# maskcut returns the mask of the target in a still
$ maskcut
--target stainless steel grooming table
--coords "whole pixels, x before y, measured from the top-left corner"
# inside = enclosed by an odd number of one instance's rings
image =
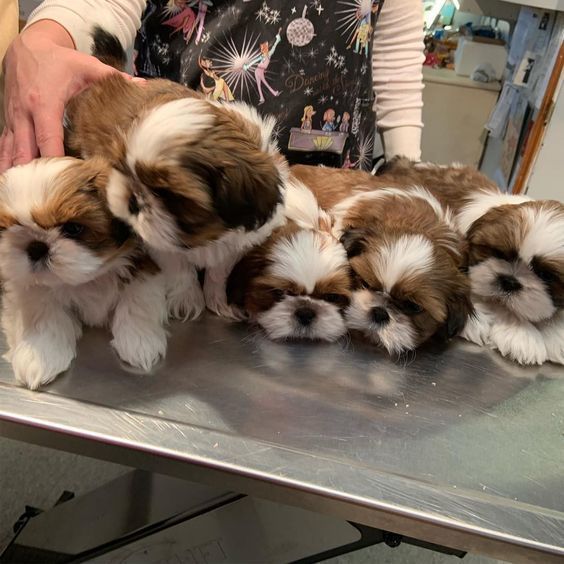
[[[268,342],[257,330],[210,317],[173,327],[166,361],[150,375],[137,374],[119,365],[104,331],[87,331],[71,370],[39,394],[15,386],[9,365],[4,360],[0,366],[0,433],[7,437],[82,454],[298,508],[453,548],[511,560],[564,561],[564,368],[553,365],[522,369],[495,354],[461,341],[440,351],[430,349],[394,363],[373,347],[353,340],[336,345]]]

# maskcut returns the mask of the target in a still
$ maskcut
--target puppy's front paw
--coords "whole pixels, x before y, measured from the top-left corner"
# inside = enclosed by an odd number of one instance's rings
[[[541,329],[541,331],[547,351],[547,359],[552,362],[564,365],[564,314],[561,315]]]
[[[161,358],[165,356],[167,347],[167,334],[165,330],[162,326],[138,323],[138,324],[131,323],[127,326],[121,325],[117,331],[114,327],[112,344],[120,359],[134,367],[149,371]]]
[[[234,306],[230,306],[227,302],[227,298],[226,294],[225,285],[217,281],[210,280],[206,278],[204,285],[205,304],[208,310],[209,310],[221,317],[234,320],[240,320],[244,319],[244,316],[240,309]]]
[[[20,342],[11,352],[10,359],[14,372],[17,381],[30,389],[35,390],[42,386],[47,384],[55,379],[57,375],[66,370],[70,365],[75,355],[73,350],[65,350],[61,347],[53,347],[48,350],[43,351],[26,342]]]
[[[490,334],[490,343],[494,348],[498,349],[501,354],[521,364],[528,365],[540,365],[547,361],[547,350],[541,334],[531,323],[524,323],[521,325],[514,324],[508,325],[501,323],[493,325]]]
[[[206,306],[203,292],[199,286],[190,287],[189,291],[185,288],[181,287],[177,287],[170,289],[167,295],[167,309],[169,318],[184,321],[196,319],[201,316]]]
[[[473,315],[470,316],[460,336],[465,339],[476,344],[483,346],[488,344],[490,337],[491,328],[493,323],[493,318],[492,313],[480,305],[476,304],[476,309]]]

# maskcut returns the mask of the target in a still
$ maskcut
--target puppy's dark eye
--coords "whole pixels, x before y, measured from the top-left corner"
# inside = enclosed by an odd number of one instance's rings
[[[498,259],[503,260],[508,260],[508,258],[505,252],[500,250],[500,249],[495,248],[491,248],[491,252],[492,256]]]
[[[558,277],[557,275],[549,270],[539,268],[535,268],[534,271],[537,276],[544,282],[549,284],[557,281]]]
[[[348,297],[344,295],[340,294],[332,293],[327,293],[329,294],[324,294],[320,296],[322,300],[334,304],[339,307],[346,307],[349,305],[350,301]]]
[[[84,226],[78,223],[74,222],[67,222],[62,224],[60,228],[62,235],[68,238],[73,239],[78,238],[84,231]]]
[[[407,315],[415,315],[421,313],[423,309],[420,305],[410,300],[404,300],[397,303],[398,307],[401,311]]]
[[[273,288],[269,291],[272,296],[276,301],[280,301],[284,298],[285,294],[283,290],[278,288]]]

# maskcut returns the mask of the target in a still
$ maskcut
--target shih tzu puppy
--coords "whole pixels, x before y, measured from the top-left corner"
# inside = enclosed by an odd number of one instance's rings
[[[462,335],[470,341],[497,349],[503,355],[523,364],[540,364],[548,360],[564,365],[564,205],[556,201],[535,201],[526,196],[502,193],[496,185],[475,169],[461,166],[444,167],[426,164],[414,164],[406,159],[397,159],[388,165],[381,180],[411,183],[416,182],[430,190],[442,203],[455,211],[458,229],[466,236],[469,253],[469,272],[476,315],[470,319]]]
[[[330,207],[330,214],[334,219],[333,233],[340,238],[346,249],[354,277],[356,287],[346,314],[347,328],[357,331],[392,354],[399,354],[415,349],[433,336],[447,339],[459,334],[472,311],[469,295],[469,284],[462,271],[466,261],[465,250],[450,213],[426,190],[415,187],[405,190],[387,187],[386,183],[366,173],[354,171],[344,171],[300,166],[292,168],[292,175],[305,182],[314,192],[322,207]]]
[[[96,159],[85,161],[68,157],[38,159],[26,165],[10,168],[0,179],[0,271],[4,287],[2,321],[9,349],[7,355],[18,381],[32,389],[48,383],[68,368],[76,353],[76,344],[81,335],[81,325],[110,326],[113,336],[112,345],[121,359],[133,366],[148,370],[166,352],[167,338],[164,326],[166,311],[164,282],[157,266],[140,248],[127,225],[112,216],[108,208],[105,194],[109,173],[108,165]]]
[[[262,118],[256,110],[242,103],[220,104],[209,101],[187,88],[165,80],[150,80],[140,85],[116,75],[97,82],[72,100],[66,113],[67,147],[83,156],[99,155],[108,159],[113,167],[107,192],[110,208],[115,215],[130,225],[146,244],[167,275],[172,312],[189,317],[196,317],[205,306],[218,314],[232,315],[225,298],[225,281],[234,263],[251,247],[264,241],[272,231],[283,223],[283,192],[288,173],[286,163],[271,138],[275,120]],[[197,279],[195,268],[206,268],[203,294]]]
[[[227,287],[228,300],[246,313],[251,321],[261,326],[269,338],[276,340],[300,339],[330,341],[335,341],[347,332],[343,315],[350,302],[352,280],[345,249],[331,233],[330,217],[320,210],[312,193],[304,186],[295,181],[288,184],[286,194],[286,214],[288,221],[286,225],[276,230],[267,241],[250,251],[235,267],[229,277]]]
[[[272,230],[283,223],[282,202],[288,167],[271,140],[273,120],[261,118],[255,110],[242,104],[216,105],[193,95],[159,103],[160,94],[147,105],[139,104],[140,115],[116,133],[111,124],[120,119],[105,112],[98,129],[92,127],[87,116],[95,115],[114,98],[123,102],[113,104],[116,114],[122,114],[122,105],[135,104],[136,96],[128,96],[131,91],[148,95],[146,88],[112,76],[85,91],[67,116],[70,122],[69,145],[81,148],[82,156],[96,154],[107,158],[113,166],[107,193],[110,208],[115,215],[130,225],[149,247],[167,275],[173,312],[196,317],[206,305],[218,314],[230,315],[225,298],[225,280],[233,265],[245,250],[265,240]],[[203,292],[200,288],[195,272],[195,267],[207,269]],[[123,91],[122,96],[115,96],[118,85]]]

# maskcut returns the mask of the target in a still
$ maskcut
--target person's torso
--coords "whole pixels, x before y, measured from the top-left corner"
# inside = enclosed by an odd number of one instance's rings
[[[275,134],[281,149],[291,161],[368,169],[371,165],[375,130],[372,82],[372,33],[383,0],[304,0],[297,2],[276,0],[148,0],[136,44],[135,70],[138,75],[146,77],[165,77],[201,91],[211,99],[228,101],[239,100],[255,105],[261,113],[274,115],[277,119]]]

